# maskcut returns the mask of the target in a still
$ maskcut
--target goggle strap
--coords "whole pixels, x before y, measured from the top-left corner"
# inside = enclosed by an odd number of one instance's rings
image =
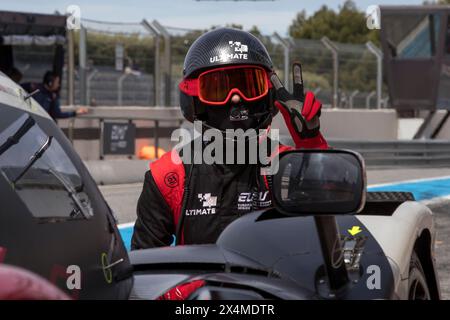
[[[199,83],[198,79],[184,79],[184,80],[180,82],[179,87],[180,90],[184,93],[190,96],[197,96],[198,94],[198,83]]]

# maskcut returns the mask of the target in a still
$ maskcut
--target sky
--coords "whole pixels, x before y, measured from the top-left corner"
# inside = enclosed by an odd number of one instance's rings
[[[345,0],[332,0],[328,1],[314,0],[266,0],[262,1],[202,0],[88,0],[57,0],[47,1],[25,0],[0,0],[0,10],[19,11],[42,13],[52,13],[56,10],[64,14],[68,5],[78,5],[81,10],[81,17],[98,20],[124,22],[140,22],[144,18],[150,21],[156,18],[162,25],[194,29],[204,29],[214,25],[224,25],[234,23],[243,25],[245,29],[249,29],[256,24],[264,34],[271,34],[277,32],[282,35],[287,35],[288,27],[298,12],[304,9],[309,16],[325,4],[330,8],[338,9]],[[369,5],[380,4],[393,4],[397,5],[416,4],[421,4],[423,0],[357,0],[356,5],[363,12]]]

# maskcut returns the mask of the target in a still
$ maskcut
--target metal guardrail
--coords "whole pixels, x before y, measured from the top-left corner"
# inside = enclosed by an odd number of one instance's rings
[[[329,145],[334,148],[345,149],[349,149],[360,152],[368,166],[446,166],[450,167],[450,141],[432,141],[428,140],[410,141],[365,141],[343,140],[329,140]]]
[[[347,149],[355,151],[361,154],[365,161],[366,166],[373,167],[414,166],[412,167],[450,167],[450,141],[416,140],[400,140],[364,141],[341,139],[327,139],[329,146],[336,149]],[[280,141],[284,144],[293,145],[292,139],[287,136],[281,136]]]

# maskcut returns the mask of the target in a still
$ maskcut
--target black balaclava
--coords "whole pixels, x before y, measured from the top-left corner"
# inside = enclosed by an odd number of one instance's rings
[[[251,102],[246,101],[241,98],[239,102],[235,103],[230,100],[226,105],[218,106],[213,106],[205,104],[201,106],[204,111],[200,118],[203,122],[206,128],[211,127],[219,130],[223,132],[227,129],[241,129],[245,130],[253,128],[254,129],[265,129],[270,124],[271,116],[269,105],[269,98],[267,97]]]
[[[255,129],[255,137],[251,134],[245,137],[245,144],[251,143],[251,140],[256,139],[263,133],[268,133],[265,130],[270,124],[272,120],[272,114],[269,107],[270,99],[269,93],[267,96],[252,102],[247,102],[241,98],[239,102],[235,103],[230,99],[225,105],[219,106],[214,106],[200,103],[199,107],[204,111],[198,115],[197,119],[202,121],[202,130],[214,129],[220,131],[224,137],[227,137],[226,129],[241,129],[245,131],[249,129]],[[249,156],[248,151],[251,149],[246,145],[245,163],[249,163]],[[233,139],[234,147],[237,148],[237,140]],[[226,144],[224,144],[224,154],[226,154]],[[204,142],[206,146],[209,142]],[[237,157],[237,153],[235,153],[235,158]],[[243,165],[237,165],[238,168]]]

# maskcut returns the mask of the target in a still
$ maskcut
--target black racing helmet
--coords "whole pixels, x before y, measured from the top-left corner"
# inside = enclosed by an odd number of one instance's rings
[[[248,32],[237,29],[229,28],[219,28],[205,33],[195,40],[189,49],[186,55],[183,68],[183,79],[195,78],[204,71],[217,67],[235,65],[253,65],[263,67],[268,73],[273,72],[273,65],[270,56],[262,42],[256,37]],[[198,98],[188,95],[180,90],[180,105],[183,115],[188,121],[192,122],[197,119],[201,119],[201,115],[204,109]],[[273,107],[273,103],[267,102],[270,107],[272,116],[279,112],[277,108]],[[274,91],[270,89],[268,95],[268,99],[273,99]]]

